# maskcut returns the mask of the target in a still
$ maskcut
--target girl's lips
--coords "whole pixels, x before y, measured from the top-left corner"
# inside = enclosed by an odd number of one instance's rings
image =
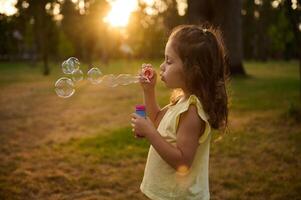
[[[159,75],[160,75],[161,79],[164,77],[163,74],[162,70]]]
[[[160,74],[161,80],[164,82],[165,81],[164,76]]]

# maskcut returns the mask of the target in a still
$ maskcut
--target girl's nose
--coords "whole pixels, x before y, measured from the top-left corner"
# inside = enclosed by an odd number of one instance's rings
[[[163,62],[160,66],[161,71],[164,71],[165,70],[165,66]]]

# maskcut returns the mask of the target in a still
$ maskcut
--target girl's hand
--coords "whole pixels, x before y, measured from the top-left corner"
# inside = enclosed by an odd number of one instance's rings
[[[140,78],[139,80],[142,87],[144,91],[147,91],[154,88],[156,84],[157,76],[156,72],[152,66],[151,64],[142,64],[141,71],[139,74]],[[151,71],[153,75],[148,78],[145,76],[144,72],[148,72]]]
[[[156,128],[155,127],[151,121],[147,116],[146,120],[144,117],[142,117],[135,113],[131,114],[131,120],[132,130],[136,138],[137,137],[146,137],[150,134],[152,134],[156,132]]]

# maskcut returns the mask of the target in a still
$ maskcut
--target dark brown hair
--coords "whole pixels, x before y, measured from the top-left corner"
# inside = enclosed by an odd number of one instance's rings
[[[186,82],[189,92],[196,95],[201,102],[205,112],[208,114],[211,127],[215,129],[225,130],[228,123],[228,98],[226,88],[226,83],[228,79],[228,70],[225,59],[225,50],[220,30],[211,26],[189,25],[181,25],[174,28],[169,38],[174,49],[182,61],[185,75]]]

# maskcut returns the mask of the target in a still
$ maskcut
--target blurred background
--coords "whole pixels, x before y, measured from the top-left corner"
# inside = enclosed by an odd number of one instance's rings
[[[210,167],[210,181],[211,199],[301,199],[301,161],[300,157],[301,147],[301,0],[99,0],[0,0],[0,199],[98,199],[103,200],[122,199],[146,199],[139,190],[149,145],[146,140],[136,140],[132,135],[130,125],[130,115],[134,110],[135,105],[144,102],[139,84],[109,88],[102,85],[92,85],[84,81],[75,84],[75,95],[66,99],[59,98],[54,91],[54,82],[63,75],[60,64],[69,57],[73,56],[80,60],[84,75],[91,67],[99,67],[104,74],[137,74],[142,63],[152,63],[157,71],[164,58],[165,43],[171,30],[176,26],[182,24],[197,24],[208,22],[221,29],[224,37],[231,75],[228,87],[230,115],[229,120],[229,130],[225,135],[214,130],[211,148]],[[160,105],[164,107],[169,101],[170,91],[159,81],[157,87],[157,98]]]
[[[100,0],[45,0],[41,1],[1,0],[0,5],[1,40],[0,60],[5,61],[18,60],[32,62],[43,61],[44,69],[44,74],[50,73],[48,62],[61,60],[72,55],[89,64],[96,60],[106,63],[113,59],[125,57],[130,58],[162,58],[164,51],[164,45],[169,32],[177,25],[185,23],[201,23],[207,21],[221,28],[223,31],[229,53],[229,57],[233,73],[245,73],[241,65],[242,59],[263,61],[272,60],[283,60],[300,59],[300,34],[301,30],[300,13],[300,3],[296,0],[274,0],[234,1],[221,2],[209,0],[129,0],[125,1],[119,0],[112,1]]]

